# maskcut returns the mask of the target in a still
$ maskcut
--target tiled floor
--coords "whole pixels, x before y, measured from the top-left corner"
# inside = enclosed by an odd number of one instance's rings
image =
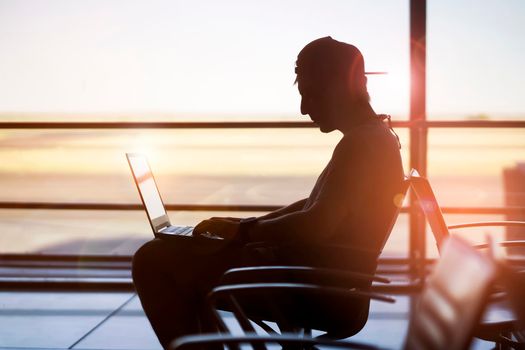
[[[129,349],[156,349],[160,348],[152,331],[133,293],[99,293],[29,292],[1,292],[0,297],[0,347],[7,348],[47,348],[68,349],[80,347],[87,348],[100,348],[116,349],[118,344],[127,338],[129,343],[129,335],[134,335],[138,341],[135,346],[125,347]],[[109,329],[111,333],[103,333]],[[125,315],[124,321],[121,315]]]
[[[85,292],[0,292],[0,349],[131,349],[147,349],[156,350],[161,348],[144,314],[137,297],[134,293]],[[409,314],[410,300],[409,296],[396,296],[396,304],[372,302],[370,318],[364,329],[351,340],[366,342],[393,349],[401,349],[406,331]],[[476,349],[489,349],[491,344],[476,342],[472,347]],[[234,332],[238,329],[231,318],[228,322]]]

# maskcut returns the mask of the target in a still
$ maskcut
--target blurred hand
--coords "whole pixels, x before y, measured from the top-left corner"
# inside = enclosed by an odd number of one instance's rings
[[[210,233],[224,238],[225,239],[235,239],[238,233],[239,229],[239,223],[240,219],[234,218],[225,218],[215,217],[207,220],[202,221],[195,227],[193,231],[193,235],[201,235],[206,233]]]

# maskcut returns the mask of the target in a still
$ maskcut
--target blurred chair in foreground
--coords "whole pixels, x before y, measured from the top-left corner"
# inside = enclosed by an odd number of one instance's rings
[[[447,226],[442,213],[430,184],[426,178],[420,176],[416,170],[412,169],[409,178],[411,188],[415,193],[418,199],[418,202],[428,222],[436,242],[438,251],[441,252],[444,241],[450,236],[450,230],[455,230],[464,228],[496,226],[517,227],[525,227],[525,222],[519,221],[497,221],[479,222],[460,224]],[[483,340],[493,341],[497,343],[502,333],[507,333],[516,329],[516,318],[508,306],[508,302],[501,293],[492,299],[496,302],[490,303],[485,316],[480,323],[476,330],[475,335]],[[514,241],[503,241],[495,243],[498,247],[507,248],[511,247],[516,248],[525,248],[525,241],[521,240]],[[487,243],[473,246],[474,247],[480,249],[488,248]]]
[[[497,268],[492,260],[480,253],[458,238],[448,238],[442,248],[442,254],[420,295],[418,303],[412,315],[404,346],[405,350],[445,349],[456,350],[467,349],[472,339],[473,331],[478,322],[496,274]],[[260,335],[250,333],[242,336],[212,334],[181,337],[172,343],[172,350],[195,349],[221,344],[236,348],[240,345],[249,344],[258,349],[267,349],[266,345],[297,346],[303,349],[311,349],[318,345],[324,348],[361,349],[378,349],[372,345],[354,342],[297,336],[296,334]],[[234,300],[237,296],[233,293],[229,296]],[[235,313],[236,317],[243,317],[242,313]],[[250,322],[240,318],[239,322]]]

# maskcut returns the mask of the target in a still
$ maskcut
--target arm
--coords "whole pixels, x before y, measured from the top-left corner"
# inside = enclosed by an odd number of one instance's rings
[[[313,203],[306,208],[274,218],[260,218],[257,223],[249,227],[248,237],[250,241],[280,242],[293,240],[300,237],[302,243],[306,244],[324,241],[333,234],[341,223],[353,208],[353,204],[358,198],[360,191],[356,180],[362,177],[363,166],[362,161],[356,154],[356,147],[348,139],[340,141],[333,154],[329,163],[317,181],[316,185],[310,196]]]
[[[239,223],[243,219],[234,217],[213,217],[209,219],[201,221],[194,229],[193,234],[198,235],[208,232],[212,232],[220,235],[226,238],[232,238],[236,236],[239,228]],[[301,211],[306,203],[307,199],[303,199],[298,201],[257,218],[259,220],[267,220],[281,217],[290,213]]]
[[[282,207],[276,210],[259,217],[258,219],[265,219],[276,218],[289,213],[302,210],[307,200],[307,198],[300,200],[291,204],[287,206]],[[226,220],[238,222],[243,218],[233,217],[213,217],[209,220]]]
[[[249,242],[281,242],[290,240],[297,235],[306,232],[314,232],[319,240],[332,232],[343,216],[342,207],[338,206],[329,208],[329,201],[317,201],[308,209],[296,210],[307,200],[301,200],[291,205],[268,214],[257,219],[255,223],[251,225],[246,233]],[[207,232],[212,232],[228,239],[233,239],[238,236],[241,225],[240,219],[215,217],[201,222],[194,228],[194,235],[198,235]],[[303,240],[303,243],[308,243]]]
[[[322,239],[333,232],[346,213],[346,207],[342,205],[335,205],[334,201],[328,198],[317,200],[309,209],[303,209],[307,199],[300,200],[286,207],[282,208],[258,218],[256,223],[250,226],[247,236],[251,242],[281,242],[289,240],[299,234],[306,232],[311,232],[315,233],[317,237],[309,237],[315,240]],[[239,219],[227,218],[213,218],[203,221],[196,226],[194,230],[194,234],[201,234],[207,232],[211,232],[230,239],[236,237],[240,228]]]
[[[292,240],[300,236],[303,243],[320,241],[331,235],[344,217],[348,214],[349,204],[352,194],[356,192],[352,186],[354,181],[348,181],[354,177],[355,170],[359,167],[353,158],[353,151],[346,146],[342,147],[337,146],[329,165],[321,175],[318,193],[313,194],[315,199],[314,203],[305,209],[306,198],[270,214],[260,217],[257,221],[243,227],[242,223],[217,219],[205,220],[196,227],[194,231],[198,234],[208,231],[229,239],[240,237],[242,241],[257,242],[276,242],[280,243]]]
[[[318,242],[332,235],[343,220],[353,208],[352,204],[359,200],[360,189],[358,184],[355,180],[363,177],[363,158],[356,159],[355,148],[347,142],[338,144],[330,162],[318,181],[317,190],[310,195],[314,201],[308,208],[303,208],[307,200],[302,200],[268,215],[260,217],[256,222],[252,221],[244,227],[242,223],[217,219],[205,220],[196,227],[194,231],[198,234],[208,231],[229,239],[240,237],[242,242],[283,242],[292,240],[300,236],[303,243]]]
[[[306,238],[312,238],[315,240],[322,240],[325,236],[330,236],[346,213],[345,207],[336,205],[330,206],[329,201],[317,200],[310,208],[285,214],[280,216],[267,218],[261,217],[256,224],[252,225],[248,233],[249,241],[255,242],[259,241],[276,242],[288,241],[305,232],[312,232],[316,234],[316,237],[303,237]]]

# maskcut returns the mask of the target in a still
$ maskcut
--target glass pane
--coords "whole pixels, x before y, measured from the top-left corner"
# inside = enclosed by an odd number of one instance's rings
[[[313,39],[329,35],[337,39],[354,43],[363,51],[369,71],[389,71],[387,76],[370,76],[370,93],[377,112],[393,114],[398,119],[408,115],[408,0],[386,0],[370,2],[341,0],[317,1],[272,1],[242,0],[157,1],[139,2],[97,0],[72,4],[66,0],[19,1],[5,0],[0,5],[0,52],[9,53],[0,56],[0,117],[9,120],[178,120],[295,119],[299,114],[299,96],[293,83],[295,79],[294,64],[299,50]]]
[[[356,45],[363,51],[368,71],[388,71],[387,75],[369,75],[369,89],[376,112],[392,114],[395,120],[406,119],[408,112],[408,0],[384,0],[372,2],[333,0],[323,2],[305,1],[183,1],[136,3],[97,0],[73,5],[67,0],[23,2],[5,0],[0,3],[0,51],[9,53],[0,57],[0,121],[172,121],[299,120],[299,95],[294,84],[294,64],[298,51],[311,40],[328,35]],[[0,200],[26,202],[139,203],[123,152],[138,151],[148,153],[164,202],[178,204],[263,204],[284,205],[307,195],[329,157],[339,135],[322,135],[315,129],[249,130],[0,130]],[[45,247],[64,247],[64,252],[76,253],[80,247],[94,254],[109,252],[97,239],[126,241],[130,232],[148,240],[146,219],[136,212],[4,210],[3,251],[57,251]],[[181,218],[192,224],[215,213],[191,213]],[[403,144],[403,156],[406,167],[408,144],[406,130],[397,130]],[[26,233],[30,235],[31,243],[24,247],[14,236]],[[46,229],[26,231],[24,226],[32,223]]]
[[[487,227],[466,228],[451,230],[452,235],[460,237],[472,244],[486,244],[488,235],[496,242],[502,241],[509,238],[506,234],[508,229],[504,227]],[[491,214],[483,215],[473,215],[449,214],[445,216],[446,225],[453,225],[467,223],[471,223],[487,221],[497,221],[506,220],[505,215],[495,215]],[[432,258],[438,257],[438,253],[435,240],[429,227],[427,227],[427,257]],[[500,253],[505,254],[509,252],[505,249],[502,249]]]
[[[140,202],[125,156],[125,152],[140,152],[147,155],[163,199],[166,203],[185,204],[259,204],[284,205],[308,196],[316,179],[330,158],[333,148],[340,138],[340,134],[322,134],[314,128],[306,129],[140,130],[97,131],[93,130],[67,131],[0,131],[0,158],[4,161],[0,173],[0,200],[7,201],[86,202],[97,203],[135,203]],[[401,129],[396,131],[402,140],[404,162],[407,167],[407,130]]]
[[[525,17],[525,2],[518,0],[499,1],[487,0],[470,1],[466,0],[428,0],[427,73],[428,113],[430,119],[525,119],[525,100],[522,93],[525,76],[523,65],[525,58],[525,27],[522,22]]]
[[[520,128],[514,129],[462,129],[432,129],[429,133],[429,152],[428,156],[429,172],[429,178],[440,206],[445,207],[525,207],[525,189],[523,185],[525,181],[525,129]],[[516,228],[507,229],[499,227],[482,227],[480,228],[464,229],[457,231],[461,236],[474,243],[484,243],[488,233],[496,240],[507,239],[525,239],[525,230]],[[482,215],[446,215],[447,225],[468,222],[507,220],[525,220],[523,214],[496,215],[492,214]],[[437,254],[433,238],[428,234],[428,251],[432,254]],[[512,232],[510,236],[503,233]]]
[[[402,213],[398,218],[394,226],[389,238],[386,243],[383,252],[381,256],[391,258],[408,258],[408,251],[409,229],[409,215]],[[405,200],[405,206],[407,203]]]
[[[142,152],[147,154],[160,191],[166,204],[232,204],[285,205],[308,196],[318,175],[330,157],[333,148],[341,136],[336,134],[324,135],[313,129],[141,130],[40,130],[2,131],[0,141],[0,157],[4,162],[0,174],[0,201],[88,203],[141,203],[125,157],[125,152]],[[71,254],[78,250],[76,241],[81,241],[90,246],[89,252],[102,254],[107,251],[107,246],[88,243],[92,236],[123,243],[129,235],[150,233],[145,214],[135,212],[4,210],[3,243],[4,251],[50,251],[46,246],[59,244],[67,248],[67,242],[71,241]],[[174,222],[193,224],[216,213],[170,213]],[[405,236],[395,236],[386,248],[397,254],[406,250]],[[405,168],[408,166],[408,133],[406,129],[399,129]],[[16,236],[25,233],[32,238],[27,246]],[[399,231],[406,232],[407,226],[403,223]],[[239,213],[246,217],[250,213]]]
[[[141,211],[85,210],[0,210],[0,229],[2,233],[1,240],[0,253],[25,253],[71,255],[131,255],[145,242],[153,238],[153,234],[149,225],[145,212]],[[176,225],[192,225],[211,216],[248,216],[261,215],[262,213],[241,212],[169,212],[170,219]]]
[[[0,210],[0,230],[2,231],[0,253],[19,253],[77,255],[131,255],[145,242],[153,238],[152,232],[147,220],[145,212],[140,211],[88,210]],[[401,215],[383,251],[382,257],[407,257],[408,221],[408,215]],[[263,215],[263,212],[220,212],[170,211],[168,214],[172,223],[179,225],[192,225],[213,216],[249,217]]]
[[[429,131],[428,175],[440,206],[467,207],[499,207],[505,205],[504,177],[504,169],[514,168],[517,164],[525,162],[525,129],[433,129]]]

